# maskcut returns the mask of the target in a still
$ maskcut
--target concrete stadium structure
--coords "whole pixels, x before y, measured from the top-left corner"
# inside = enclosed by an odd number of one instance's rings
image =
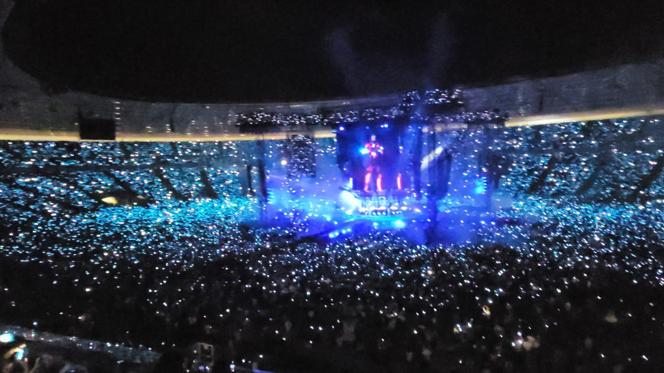
[[[254,135],[240,134],[236,125],[239,114],[263,111],[277,113],[315,114],[324,111],[342,111],[370,107],[388,107],[399,102],[400,96],[397,91],[391,95],[306,102],[245,103],[161,103],[134,101],[79,92],[48,95],[37,81],[14,64],[5,53],[3,43],[0,39],[0,140],[79,140],[78,113],[94,118],[113,119],[117,126],[117,141],[205,141],[255,139]],[[537,80],[519,80],[511,83],[484,87],[463,87],[466,108],[471,111],[491,110],[498,108],[511,116],[507,126],[543,124],[664,114],[664,59],[650,63],[633,64]],[[2,30],[15,1],[9,0],[0,4],[0,30]],[[263,136],[274,139],[284,138],[285,133],[274,132]],[[329,136],[329,129],[320,129],[316,136]],[[290,132],[299,130],[291,127]]]

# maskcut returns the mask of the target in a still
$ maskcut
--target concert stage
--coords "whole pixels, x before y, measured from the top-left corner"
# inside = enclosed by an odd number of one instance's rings
[[[317,138],[313,135],[294,134],[279,145],[263,142],[257,142],[255,162],[247,167],[246,178],[247,194],[257,197],[262,203],[260,223],[285,230],[293,229],[299,239],[336,240],[373,231],[391,231],[418,242],[446,239],[457,234],[444,233],[457,223],[442,207],[453,202],[457,209],[464,208],[464,221],[480,220],[495,207],[493,193],[497,188],[503,160],[494,147],[496,133],[503,128],[504,120],[500,115],[484,115],[464,112],[458,98],[448,91],[441,100],[426,105],[401,107],[401,115],[343,122],[330,129],[331,136]],[[455,231],[465,230],[462,224]]]

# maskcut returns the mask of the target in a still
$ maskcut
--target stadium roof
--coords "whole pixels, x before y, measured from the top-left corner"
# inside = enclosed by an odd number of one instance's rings
[[[447,87],[465,84],[475,86],[500,82],[514,76],[541,77],[650,58],[661,50],[664,33],[664,2],[653,0],[634,2],[613,0],[573,2],[536,2],[520,0],[505,2],[432,1],[377,1],[283,2],[262,0],[242,1],[217,1],[205,0],[170,2],[154,0],[36,0],[17,2],[3,32],[3,40],[10,58],[21,68],[37,78],[51,92],[81,91],[113,97],[153,101],[198,102],[246,102],[305,101],[390,94],[417,88]]]

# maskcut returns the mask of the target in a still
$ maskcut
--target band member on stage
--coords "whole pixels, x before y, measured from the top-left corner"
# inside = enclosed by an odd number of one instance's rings
[[[367,157],[366,166],[366,171],[364,179],[364,191],[368,192],[372,191],[383,192],[382,181],[382,174],[380,168],[380,164],[384,150],[383,146],[378,143],[375,135],[371,135],[369,143],[368,141],[361,150],[362,154]]]

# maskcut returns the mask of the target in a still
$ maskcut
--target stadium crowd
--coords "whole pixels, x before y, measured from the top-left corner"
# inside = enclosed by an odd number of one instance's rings
[[[664,337],[664,305],[661,301],[664,278],[664,182],[656,167],[662,159],[659,118],[495,130],[494,145],[510,161],[500,180],[500,192],[512,198],[511,207],[494,210],[492,219],[474,222],[471,238],[462,242],[421,245],[409,242],[397,233],[381,232],[329,242],[302,242],[295,239],[295,232],[246,224],[256,212],[256,199],[241,196],[237,175],[248,152],[244,144],[80,144],[70,151],[62,144],[3,143],[2,212],[7,230],[0,237],[0,320],[32,328],[137,347],[148,346],[163,353],[159,372],[179,371],[187,346],[200,341],[217,346],[215,372],[252,367],[272,371],[441,371],[478,372],[657,371],[664,363],[658,348]],[[472,143],[484,133],[462,130],[439,137],[437,145],[457,146],[451,190],[463,190],[471,185],[470,170],[479,156]],[[120,187],[148,200],[144,205],[107,206],[94,193]],[[201,198],[203,168],[219,198]],[[42,170],[78,167],[72,174],[49,175]],[[268,159],[278,163],[278,144],[270,144]],[[108,173],[95,168],[100,165],[119,166]],[[213,159],[184,169],[179,165],[200,162],[202,158]],[[153,172],[155,158],[164,173]]]

